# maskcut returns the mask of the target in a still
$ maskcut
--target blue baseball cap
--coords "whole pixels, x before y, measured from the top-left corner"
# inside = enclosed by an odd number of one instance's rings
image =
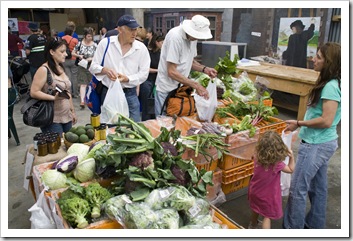
[[[140,27],[140,26],[137,22],[133,16],[129,15],[124,15],[120,17],[117,23],[117,26],[123,26],[125,25],[129,27],[130,28],[134,29]]]

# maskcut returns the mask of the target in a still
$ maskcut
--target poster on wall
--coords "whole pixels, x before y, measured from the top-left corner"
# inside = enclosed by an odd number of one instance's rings
[[[307,67],[307,60],[311,60],[316,54],[318,43],[319,32],[320,24],[320,17],[294,17],[292,18],[281,18],[280,20],[278,42],[278,49],[277,51],[282,58],[283,64],[291,66],[300,67]]]
[[[17,18],[8,18],[8,25],[10,28],[12,33],[13,32],[17,32],[18,30],[18,22]]]
[[[27,35],[31,34],[31,32],[29,28],[28,27],[29,24],[31,23],[35,23],[39,25],[39,23],[28,21],[18,21],[18,27],[19,31],[18,29],[20,35]]]

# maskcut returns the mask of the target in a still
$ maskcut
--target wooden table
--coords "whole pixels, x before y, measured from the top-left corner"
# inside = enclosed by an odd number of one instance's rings
[[[255,82],[257,75],[266,78],[270,82],[268,87],[271,89],[297,95],[300,97],[299,102],[299,106],[280,105],[282,104],[274,99],[274,105],[288,109],[295,110],[299,113],[297,116],[298,120],[303,120],[306,109],[308,97],[310,91],[315,84],[319,76],[319,72],[309,69],[293,67],[281,65],[265,63],[260,63],[260,66],[238,66],[237,68],[242,71],[246,71],[251,80]]]

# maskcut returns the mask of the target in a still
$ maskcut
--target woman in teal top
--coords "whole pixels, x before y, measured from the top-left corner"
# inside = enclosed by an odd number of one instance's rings
[[[288,200],[283,219],[283,227],[292,229],[309,228],[313,228],[320,229],[325,228],[327,197],[327,172],[329,160],[335,152],[338,146],[338,142],[337,125],[340,121],[341,117],[341,46],[336,43],[327,43],[320,47],[313,61],[315,70],[320,72],[319,78],[316,85],[311,91],[309,96],[308,107],[303,121],[297,120],[288,120],[286,130],[293,131],[300,127],[299,137],[302,139],[299,146],[296,167],[292,177]],[[308,212],[306,214],[306,198],[308,194],[311,205]]]

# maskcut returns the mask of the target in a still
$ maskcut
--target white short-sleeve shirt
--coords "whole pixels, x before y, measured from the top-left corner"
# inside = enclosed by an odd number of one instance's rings
[[[169,31],[165,38],[161,51],[160,60],[158,67],[158,73],[156,81],[156,89],[157,91],[166,93],[171,91],[178,87],[179,82],[168,77],[167,62],[177,64],[177,69],[180,73],[186,77],[188,76],[191,70],[193,61],[197,54],[197,41],[189,41],[186,37],[186,35],[181,26],[177,26]]]

